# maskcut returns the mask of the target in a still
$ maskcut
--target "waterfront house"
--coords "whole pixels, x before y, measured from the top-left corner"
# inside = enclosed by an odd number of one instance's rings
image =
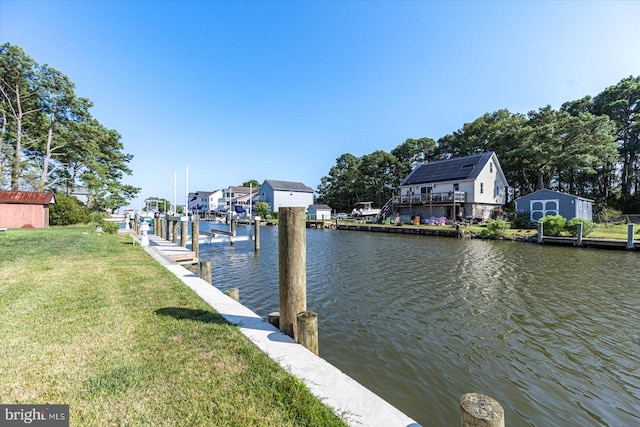
[[[222,191],[222,196],[218,202],[217,213],[225,213],[228,211],[237,212],[241,211],[250,214],[250,206],[252,202],[252,198],[257,194],[257,190],[251,187],[235,186],[231,186]],[[235,209],[237,205],[239,209]]]
[[[546,216],[560,215],[569,220],[576,218],[582,218],[588,220],[592,220],[593,208],[593,200],[580,197],[569,194],[547,189],[542,189],[521,197],[515,200],[516,212],[521,213],[529,212],[530,221],[537,221]]]
[[[331,220],[331,212],[332,211],[331,207],[325,204],[313,204],[308,207],[308,214],[309,220]]]
[[[48,228],[49,224],[49,205],[55,203],[54,194],[49,192],[2,191],[0,191],[0,228]]]
[[[217,210],[220,199],[223,199],[223,189],[212,191],[197,191],[193,193],[189,193],[189,211],[197,213],[211,213]]]
[[[464,157],[431,162],[419,165],[399,185],[400,195],[394,198],[392,209],[405,220],[420,216],[422,223],[432,217],[438,218],[443,217],[449,218],[483,220],[489,218],[493,210],[500,208],[505,204],[508,184],[495,152],[487,152]]]
[[[258,196],[254,198],[254,201],[263,201],[268,203],[271,212],[278,212],[280,207],[302,207],[307,208],[314,204],[314,190],[300,182],[295,182],[276,180],[265,180],[258,192]]]

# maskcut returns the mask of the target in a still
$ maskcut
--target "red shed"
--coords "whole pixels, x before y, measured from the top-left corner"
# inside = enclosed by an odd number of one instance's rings
[[[48,228],[49,224],[49,204],[55,203],[54,194],[45,192],[5,191],[0,191],[0,228]]]

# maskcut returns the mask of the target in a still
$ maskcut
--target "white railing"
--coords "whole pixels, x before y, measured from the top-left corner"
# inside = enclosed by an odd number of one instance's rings
[[[434,202],[466,202],[466,192],[456,191],[451,191],[449,192],[430,193],[413,195],[401,195],[395,197],[394,203],[402,204],[417,203],[415,204]]]

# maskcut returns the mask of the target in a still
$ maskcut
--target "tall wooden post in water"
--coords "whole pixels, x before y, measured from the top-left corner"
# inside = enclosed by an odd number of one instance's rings
[[[576,244],[579,248],[580,247],[582,246],[583,242],[582,243],[583,237],[583,225],[582,221],[577,223]]]
[[[232,236],[230,236],[230,245],[233,246],[234,246],[234,239],[236,232],[236,222],[234,218],[232,217],[231,216],[230,225],[230,230],[232,234]]]
[[[196,215],[192,221],[192,228],[191,226],[192,234],[191,232],[192,238],[192,250],[194,254],[196,260],[199,259],[199,219]]]
[[[544,228],[543,223],[542,221],[538,221],[537,226],[537,242],[539,243],[543,243]]]
[[[172,243],[176,244],[177,246],[178,242],[178,220],[175,218],[173,218],[172,221]]]
[[[186,248],[187,244],[188,234],[188,217],[183,215],[180,219],[181,237],[180,246]]]
[[[254,219],[254,247],[255,251],[259,251],[260,249],[260,218],[261,217],[257,216]]]
[[[297,314],[306,311],[306,240],[305,217],[305,207],[282,207],[279,209],[278,224],[279,279],[279,303],[280,311],[279,328],[283,332],[296,340],[297,324]]]

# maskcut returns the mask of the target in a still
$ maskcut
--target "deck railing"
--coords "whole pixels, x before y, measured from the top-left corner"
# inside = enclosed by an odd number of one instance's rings
[[[466,201],[466,192],[456,191],[451,191],[449,192],[444,192],[420,194],[396,196],[394,202],[398,204],[408,204],[413,203],[418,204],[434,202],[435,203],[449,203],[458,202],[462,203]]]

